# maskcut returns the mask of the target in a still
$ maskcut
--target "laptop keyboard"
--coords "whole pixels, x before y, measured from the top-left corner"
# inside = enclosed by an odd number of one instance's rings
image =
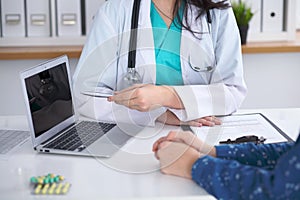
[[[18,145],[22,143],[29,137],[29,133],[28,131],[10,130],[0,130],[0,154],[4,154],[8,153],[11,150]]]
[[[45,148],[64,150],[73,151],[77,149],[81,151],[98,139],[114,127],[116,124],[103,123],[99,122],[82,121],[78,124],[67,131],[64,134],[57,138],[53,141],[46,145],[45,144]]]

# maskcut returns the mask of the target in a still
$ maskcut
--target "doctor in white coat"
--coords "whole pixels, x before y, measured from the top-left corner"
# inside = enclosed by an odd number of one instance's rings
[[[77,101],[77,109],[80,114],[101,121],[125,122],[142,125],[153,125],[157,121],[175,125],[186,123],[193,126],[212,125],[221,123],[218,119],[210,116],[226,115],[235,112],[240,106],[246,95],[246,86],[244,82],[240,39],[234,15],[228,1],[194,0],[141,0],[139,12],[138,24],[136,62],[135,68],[140,75],[143,83],[122,90],[122,81],[127,71],[129,44],[133,4],[134,0],[109,0],[102,5],[96,15],[74,75],[74,88]],[[152,16],[154,10],[165,23],[167,33],[173,27],[180,29],[179,46],[179,73],[182,84],[157,84],[158,71],[156,38]],[[114,95],[108,98],[104,98],[84,95],[84,91],[95,90],[101,87],[106,87],[115,91]],[[175,18],[180,22],[173,26]],[[179,13],[182,8],[182,19]],[[169,75],[173,74],[171,69]]]

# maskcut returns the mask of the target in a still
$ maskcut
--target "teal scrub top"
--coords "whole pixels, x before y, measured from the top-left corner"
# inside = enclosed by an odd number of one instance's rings
[[[151,6],[150,15],[152,26],[155,51],[156,65],[156,85],[183,85],[180,56],[180,52],[181,34],[182,28],[181,24],[177,22],[178,18],[175,18],[169,28],[168,28],[166,24],[155,7],[151,0]],[[184,5],[182,5],[179,10],[180,19],[182,19],[184,10]]]

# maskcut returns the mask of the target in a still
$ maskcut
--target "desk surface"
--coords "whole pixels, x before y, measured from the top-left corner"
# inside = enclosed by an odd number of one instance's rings
[[[152,144],[154,140],[175,127],[162,127],[158,126],[154,128],[146,128],[138,138],[128,142],[121,151],[116,154],[110,159],[101,159],[85,157],[39,154],[33,151],[31,147],[31,141],[27,141],[15,152],[7,158],[0,158],[0,175],[2,179],[0,183],[0,199],[34,199],[37,197],[30,194],[29,178],[33,176],[44,175],[49,173],[60,174],[66,176],[66,181],[72,184],[71,188],[68,194],[58,199],[93,199],[106,197],[110,199],[119,198],[123,198],[128,199],[145,197],[143,198],[172,199],[208,199],[213,197],[207,196],[206,192],[192,181],[177,177],[164,175],[158,171],[159,166],[151,151]],[[300,125],[298,120],[300,117],[300,108],[296,109],[247,110],[240,111],[240,113],[257,112],[261,112],[274,122],[293,139],[297,138]],[[24,116],[10,116],[8,117],[0,117],[0,127],[10,128],[27,129],[27,124]],[[39,199],[46,199],[50,196],[39,196]]]

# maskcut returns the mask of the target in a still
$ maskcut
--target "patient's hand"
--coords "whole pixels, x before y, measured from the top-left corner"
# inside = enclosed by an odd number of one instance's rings
[[[160,143],[158,147],[158,149],[155,153],[156,157],[160,162],[160,167],[161,171],[165,174],[178,176],[190,179],[192,178],[191,175],[192,166],[199,157],[203,156],[202,154],[193,148],[183,143],[165,141],[161,143]]]
[[[202,154],[211,156],[216,157],[216,151],[215,147],[204,142],[197,137],[198,136],[192,133],[193,132],[185,131],[170,131],[167,136],[162,137],[157,140],[153,145],[152,151],[156,153],[159,149],[161,144],[165,142],[173,142],[182,143],[194,149]]]
[[[197,136],[190,132],[184,131],[171,131],[168,135],[157,140],[153,145],[153,152],[155,153],[155,157],[159,160],[161,172],[165,174],[173,175],[191,179],[191,173],[192,167],[196,160],[206,155],[216,156],[216,151],[215,147],[207,144],[200,140]]]

